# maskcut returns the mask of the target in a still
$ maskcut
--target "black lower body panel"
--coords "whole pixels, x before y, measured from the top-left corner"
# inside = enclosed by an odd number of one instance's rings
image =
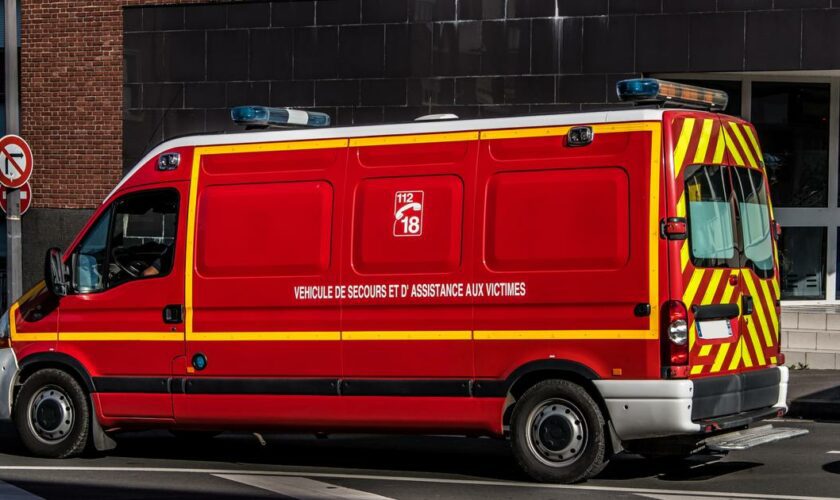
[[[724,376],[694,379],[694,391],[692,407],[692,420],[697,421],[734,415],[774,406],[778,402],[781,377],[779,369],[774,367],[769,369],[759,370]]]

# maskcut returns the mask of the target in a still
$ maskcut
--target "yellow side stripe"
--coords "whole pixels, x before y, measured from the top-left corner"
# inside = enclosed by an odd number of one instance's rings
[[[311,331],[307,332],[264,332],[193,332],[186,335],[187,341],[337,341],[341,340],[341,333],[337,331],[328,332]]]
[[[184,336],[183,332],[60,332],[58,335],[58,341],[159,341],[184,341]]]
[[[452,142],[471,141],[479,139],[479,131],[470,131],[468,132],[462,132],[431,134],[421,134],[356,138],[349,139],[349,147],[363,147],[393,145],[418,144]]]
[[[273,152],[320,149],[331,149],[348,147],[348,139],[325,139],[323,140],[291,141],[283,142],[274,142],[247,144],[208,146],[197,147],[195,151],[195,160],[198,160],[202,155],[217,154],[250,153]]]
[[[674,151],[673,163],[675,179],[683,165],[690,142],[695,122],[695,118],[685,118],[678,141]]]
[[[503,139],[526,138],[557,136],[565,136],[572,127],[564,126],[566,127],[546,127],[518,129],[489,130],[480,132],[479,137],[482,140],[496,140]]]
[[[640,340],[657,338],[656,330],[651,331],[645,330],[532,330],[528,331],[488,330],[474,331],[474,340],[586,340],[619,339]]]
[[[701,132],[696,151],[694,156],[693,163],[697,164],[704,163],[707,153],[710,140],[711,132],[714,120],[710,119],[704,119],[702,125]]]
[[[342,340],[354,341],[375,340],[472,340],[472,332],[469,330],[455,330],[453,331],[413,331],[409,332],[397,331],[364,331],[342,332],[341,335]]]

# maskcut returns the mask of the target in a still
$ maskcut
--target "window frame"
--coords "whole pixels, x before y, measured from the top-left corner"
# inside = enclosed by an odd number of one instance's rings
[[[701,164],[688,165],[684,170],[682,182],[686,191],[688,189],[687,182],[688,178],[693,176],[696,172],[703,168],[710,167],[717,167],[723,169],[729,179],[728,185],[729,191],[727,198],[727,203],[730,208],[732,239],[734,250],[733,257],[726,259],[726,265],[710,265],[709,261],[713,259],[699,257],[695,256],[692,246],[691,238],[692,236],[692,219],[690,205],[687,195],[685,200],[686,210],[687,236],[691,263],[697,268],[710,269],[736,269],[740,267],[742,262],[742,253],[741,236],[736,204],[734,200],[735,195],[731,179],[730,167],[725,165]]]
[[[71,268],[71,286],[70,295],[86,295],[103,293],[129,283],[151,279],[163,278],[171,274],[175,267],[175,251],[173,251],[172,264],[167,271],[151,276],[141,276],[123,281],[112,286],[110,273],[106,269],[103,277],[104,285],[102,289],[93,291],[81,292],[76,290],[75,268],[73,270],[73,256],[78,253],[79,247],[89,233],[104,216],[110,217],[106,245],[106,268],[110,265],[112,258],[111,252],[112,248],[111,242],[116,221],[115,212],[118,206],[130,199],[157,193],[169,192],[175,194],[175,204],[177,208],[175,214],[175,232],[172,245],[177,251],[178,237],[178,227],[180,219],[181,197],[179,190],[173,187],[162,187],[130,192],[114,199],[87,228],[87,232],[79,238],[79,243],[68,254],[68,263]]]

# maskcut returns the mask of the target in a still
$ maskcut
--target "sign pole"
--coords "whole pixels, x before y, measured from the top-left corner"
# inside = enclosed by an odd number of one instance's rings
[[[18,60],[17,19],[17,0],[4,0],[5,14],[5,58],[6,134],[19,134]],[[7,239],[7,259],[6,263],[7,281],[7,292],[6,303],[10,303],[22,296],[22,257],[20,207],[20,189],[8,189],[7,193],[8,209],[6,215]]]

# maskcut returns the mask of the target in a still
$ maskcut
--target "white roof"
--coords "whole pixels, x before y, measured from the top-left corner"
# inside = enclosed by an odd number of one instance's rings
[[[639,121],[657,121],[662,119],[665,109],[638,108],[636,109],[512,117],[484,119],[429,121],[363,126],[335,127],[296,129],[275,129],[257,132],[251,131],[238,133],[197,135],[178,138],[163,142],[148,153],[140,161],[117,185],[102,202],[104,203],[144,165],[154,157],[169,150],[180,147],[241,144],[309,140],[415,134],[537,127],[548,126],[580,125]]]

